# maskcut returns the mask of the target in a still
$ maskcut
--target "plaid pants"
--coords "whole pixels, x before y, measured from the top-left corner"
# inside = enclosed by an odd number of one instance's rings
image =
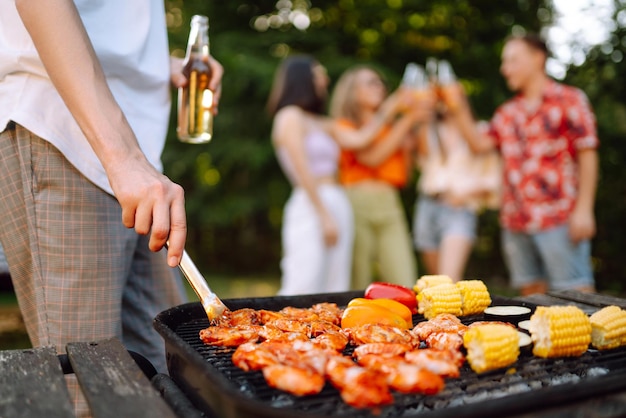
[[[134,230],[125,228],[121,221],[121,208],[116,199],[93,184],[77,171],[54,146],[18,125],[12,124],[0,136],[0,241],[4,247],[19,304],[33,346],[55,345],[61,353],[68,342],[97,340],[117,336],[128,349],[139,352],[150,360],[159,372],[166,372],[163,340],[152,326],[152,320],[161,311],[184,302],[184,291],[178,271],[167,266],[164,252],[152,253],[148,248],[148,237],[136,234]]]

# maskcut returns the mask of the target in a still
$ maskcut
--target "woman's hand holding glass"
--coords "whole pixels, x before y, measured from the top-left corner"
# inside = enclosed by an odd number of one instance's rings
[[[412,118],[417,123],[429,122],[433,117],[436,103],[436,95],[433,89],[429,87],[418,92],[413,89],[402,87],[398,90],[399,100],[399,107],[402,113]]]
[[[440,86],[438,92],[439,97],[450,113],[454,113],[469,106],[465,92],[463,86],[459,82],[455,82],[444,86]]]

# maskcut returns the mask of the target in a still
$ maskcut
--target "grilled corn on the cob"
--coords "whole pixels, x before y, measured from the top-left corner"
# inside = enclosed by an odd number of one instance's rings
[[[530,319],[529,328],[534,345],[533,350],[533,355],[544,358],[553,357],[580,356],[586,351],[591,340],[591,324],[586,314],[576,306],[553,306],[549,307],[539,306]]]
[[[617,306],[607,306],[591,315],[590,320],[592,329],[591,336],[591,344],[596,348],[600,350],[616,348],[626,344],[626,311],[621,309]]]
[[[426,288],[417,295],[418,305],[418,312],[424,315],[425,319],[430,319],[442,313],[447,313],[458,316],[461,316],[461,292],[454,284],[448,283]]]
[[[491,300],[489,292],[485,284],[480,280],[464,280],[456,283],[457,288],[460,290],[462,302],[461,315],[470,315],[482,313],[491,303]]]
[[[466,331],[463,338],[465,347],[467,350],[467,359],[470,366],[476,373],[480,373],[491,370],[502,368],[508,366],[517,361],[519,354],[519,336],[515,328],[504,324],[485,324],[471,327]]]
[[[449,276],[445,275],[422,275],[417,281],[413,288],[415,292],[419,294],[422,291],[427,288],[435,286],[441,284],[452,284],[453,282]]]

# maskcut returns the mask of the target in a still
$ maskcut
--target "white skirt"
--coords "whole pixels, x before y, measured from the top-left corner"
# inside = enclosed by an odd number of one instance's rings
[[[325,246],[319,218],[306,192],[301,188],[294,189],[285,207],[282,230],[283,257],[281,261],[282,277],[280,295],[292,295],[347,291],[350,286],[354,225],[351,206],[342,187],[334,184],[323,184],[318,187],[318,192],[323,203],[335,221],[339,231],[338,242],[332,247]]]

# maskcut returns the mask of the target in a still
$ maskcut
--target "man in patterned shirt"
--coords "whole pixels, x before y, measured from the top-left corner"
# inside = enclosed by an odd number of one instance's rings
[[[593,292],[595,288],[590,259],[590,240],[595,234],[594,204],[598,169],[596,122],[586,95],[578,89],[558,83],[546,75],[544,66],[549,53],[545,43],[538,36],[526,35],[507,39],[502,52],[501,72],[509,88],[518,94],[498,108],[493,118],[487,135],[479,135],[466,100],[460,100],[461,105],[456,113],[456,119],[471,147],[477,152],[498,148],[504,161],[503,192],[500,216],[503,252],[511,274],[512,285],[520,289],[520,294],[543,293],[548,289],[575,289]]]

